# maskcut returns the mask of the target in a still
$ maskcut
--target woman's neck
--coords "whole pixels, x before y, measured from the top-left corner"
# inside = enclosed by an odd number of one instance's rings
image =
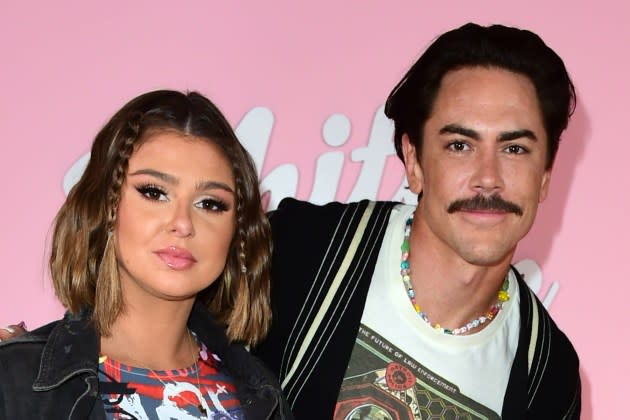
[[[147,368],[157,370],[168,370],[188,367],[195,361],[198,348],[187,327],[187,323],[193,302],[170,302],[166,301],[161,304],[144,306],[140,307],[127,303],[123,312],[112,325],[109,336],[101,336],[101,354],[105,355],[120,362],[137,367]]]

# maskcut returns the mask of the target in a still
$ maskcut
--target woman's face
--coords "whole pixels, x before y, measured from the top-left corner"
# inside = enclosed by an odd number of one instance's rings
[[[119,274],[125,302],[155,298],[174,301],[194,299],[195,295],[215,281],[223,271],[235,228],[235,183],[230,163],[217,146],[203,139],[183,135],[175,131],[161,131],[149,136],[131,156],[125,181],[122,187],[114,238]]]

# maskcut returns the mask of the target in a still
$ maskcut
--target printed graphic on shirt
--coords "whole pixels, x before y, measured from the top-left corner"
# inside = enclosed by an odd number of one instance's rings
[[[199,371],[199,380],[198,380],[195,366],[184,369],[167,371],[156,371],[128,366],[107,358],[101,358],[99,365],[99,384],[101,396],[108,419],[132,419],[136,420],[163,419],[178,419],[191,420],[196,419],[239,420],[244,418],[234,385],[228,377],[218,371],[216,356],[210,354],[207,360],[199,359],[197,364]]]
[[[334,420],[388,420],[443,419],[448,420],[501,419],[496,413],[460,393],[458,387],[425,367],[366,326],[361,326],[342,385],[335,410]]]

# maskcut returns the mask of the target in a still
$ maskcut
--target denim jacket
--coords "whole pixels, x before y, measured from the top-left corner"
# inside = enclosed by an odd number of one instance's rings
[[[17,338],[0,343],[0,419],[83,419],[98,420],[105,419],[105,413],[99,392],[98,371],[99,337],[89,320],[90,312],[84,311],[78,315],[66,314],[62,320],[56,321]],[[242,345],[229,343],[223,328],[218,325],[204,307],[197,303],[194,307],[188,322],[189,327],[209,349],[221,358],[224,371],[234,380],[246,419],[293,419],[276,379],[262,363],[248,352]]]

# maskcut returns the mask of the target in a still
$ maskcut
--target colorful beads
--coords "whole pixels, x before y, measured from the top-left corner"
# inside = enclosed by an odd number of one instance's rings
[[[460,328],[451,329],[442,328],[440,324],[433,325],[429,320],[427,316],[416,302],[416,294],[411,283],[409,257],[409,240],[413,216],[412,214],[407,220],[405,224],[404,237],[401,247],[401,278],[407,291],[407,294],[416,312],[419,316],[435,330],[448,335],[461,335],[479,327],[485,323],[491,321],[498,313],[502,309],[505,302],[509,301],[510,297],[508,292],[509,286],[509,274],[507,275],[497,296],[498,302],[490,308],[488,312],[469,322]]]

